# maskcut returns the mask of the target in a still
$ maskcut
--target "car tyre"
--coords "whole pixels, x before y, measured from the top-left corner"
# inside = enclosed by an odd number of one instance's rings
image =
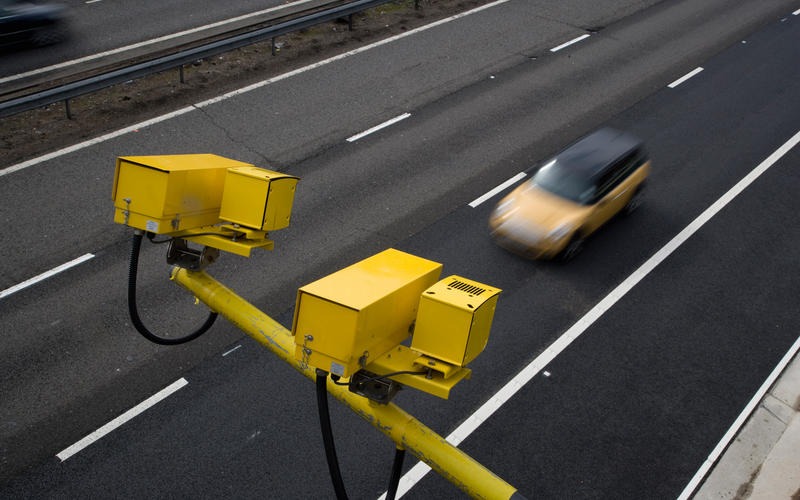
[[[644,189],[641,185],[634,193],[625,206],[623,210],[626,215],[631,214],[637,210],[641,206],[644,201]]]
[[[564,262],[568,262],[574,259],[582,250],[585,244],[585,237],[580,234],[576,232],[572,237],[563,250],[561,254],[561,260]]]

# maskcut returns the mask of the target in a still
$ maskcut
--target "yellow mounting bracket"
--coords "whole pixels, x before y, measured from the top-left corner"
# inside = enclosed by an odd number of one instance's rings
[[[180,238],[195,243],[242,256],[249,257],[252,250],[259,248],[271,251],[274,247],[274,242],[267,238],[267,232],[248,228],[232,224],[223,224],[212,226],[207,226],[185,230],[170,235],[174,238]]]
[[[380,376],[385,376],[403,385],[423,391],[444,399],[448,399],[451,389],[459,382],[471,378],[471,369],[450,364],[431,358],[402,345],[399,345],[365,366],[366,370]],[[417,372],[420,374],[408,374],[403,372]]]

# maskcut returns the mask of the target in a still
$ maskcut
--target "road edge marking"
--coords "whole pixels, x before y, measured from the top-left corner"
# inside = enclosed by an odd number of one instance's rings
[[[728,447],[733,439],[737,436],[767,393],[800,349],[800,336],[794,343],[754,395],[734,422],[704,462],[679,496],[677,500],[688,500],[695,492],[722,454]]]
[[[532,361],[448,435],[446,441],[456,447],[473,432],[534,377],[592,325],[598,319],[685,242],[707,222],[780,159],[800,142],[800,130],[771,154],[705,210],[651,257],[624,280]],[[426,464],[419,461],[402,477],[398,486],[397,499],[406,493],[432,469]],[[704,469],[712,457],[715,452],[720,453],[728,444],[718,445],[698,472],[701,480],[705,473]],[[729,429],[728,434],[736,434]],[[387,497],[385,493],[379,499]]]

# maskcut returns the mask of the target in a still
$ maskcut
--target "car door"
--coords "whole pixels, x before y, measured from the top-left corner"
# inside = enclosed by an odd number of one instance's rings
[[[626,171],[625,166],[625,159],[618,162],[610,168],[598,179],[597,198],[590,219],[585,226],[587,235],[603,225],[623,208],[630,196],[628,183],[621,182],[625,176]]]

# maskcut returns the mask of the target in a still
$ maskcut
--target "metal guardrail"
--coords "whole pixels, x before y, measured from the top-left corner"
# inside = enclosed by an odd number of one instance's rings
[[[19,97],[13,98],[0,103],[0,117],[4,117],[63,101],[67,104],[67,114],[69,115],[68,101],[73,98],[128,81],[182,66],[196,61],[307,28],[315,25],[351,16],[356,13],[393,1],[394,0],[355,0],[344,4],[314,12],[261,28],[227,37],[161,56],[142,62],[134,62],[115,69]]]

